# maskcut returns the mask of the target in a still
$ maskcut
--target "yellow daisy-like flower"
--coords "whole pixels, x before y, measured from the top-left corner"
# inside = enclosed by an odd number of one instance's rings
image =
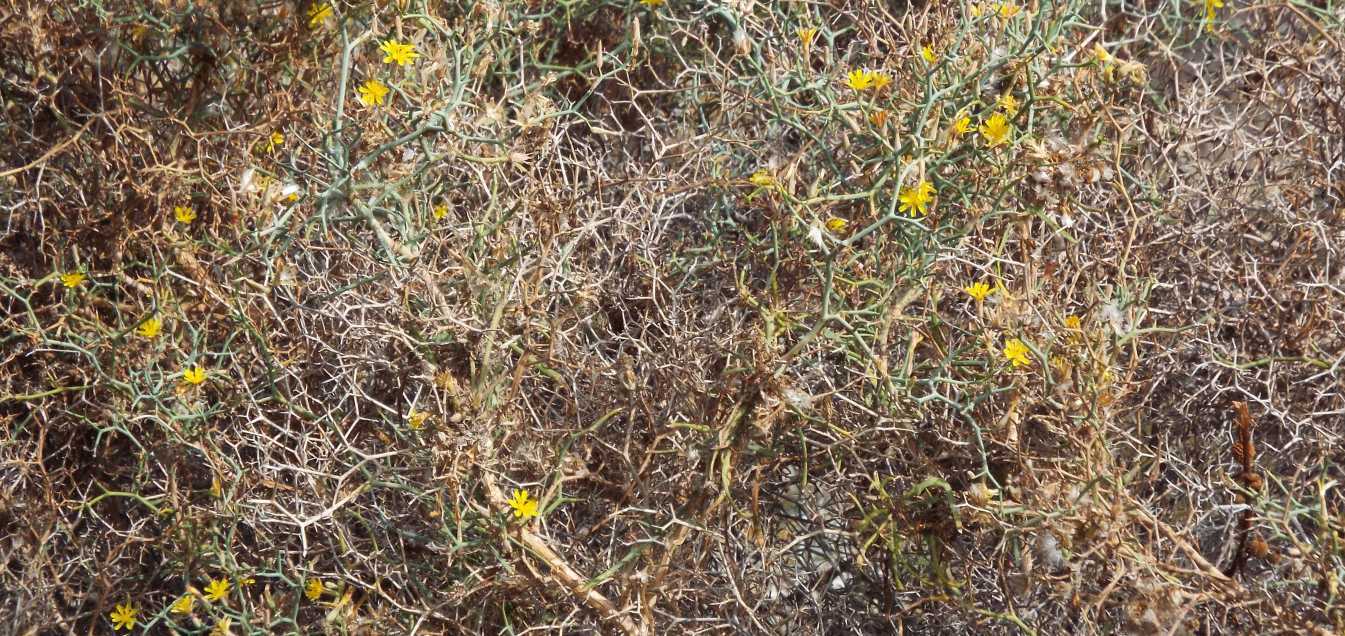
[[[517,518],[526,519],[538,516],[538,503],[535,499],[530,499],[527,491],[523,489],[517,489],[513,491],[511,498],[507,502],[513,511],[513,515]]]
[[[324,585],[320,579],[310,579],[305,586],[305,596],[311,601],[315,602],[320,599],[324,591]]]
[[[867,90],[873,86],[876,79],[876,74],[871,71],[860,69],[855,69],[848,74],[846,83],[848,87],[854,90],[859,91]]]
[[[433,208],[432,213],[433,218],[437,220],[443,220],[447,215],[449,210],[448,206],[444,204],[440,204]]]
[[[900,193],[899,199],[900,203],[899,211],[914,217],[918,214],[923,215],[928,213],[927,206],[936,192],[932,183],[922,179],[917,185],[906,188]]]
[[[978,129],[980,133],[991,147],[997,146],[1006,142],[1012,130],[1012,126],[1008,122],[1007,118],[1001,113],[996,113],[980,125]]]
[[[978,3],[972,3],[969,7],[969,11],[972,17],[979,17],[983,14],[983,10],[982,6]]]
[[[997,106],[1002,110],[1010,117],[1016,115],[1019,109],[1019,104],[1014,96],[1006,92],[997,99]]]
[[[210,601],[217,602],[227,597],[232,585],[227,579],[222,578],[220,579],[212,579],[205,589],[205,598]]]
[[[418,430],[422,428],[429,417],[429,412],[412,411],[408,416],[408,425],[414,430]]]
[[[389,90],[387,85],[377,79],[368,79],[356,89],[359,94],[359,101],[367,107],[382,105]]]
[[[880,91],[890,84],[892,78],[888,74],[881,72],[873,72],[873,87],[875,91]]]
[[[1080,317],[1076,315],[1067,315],[1063,321],[1064,326],[1069,329],[1076,330],[1080,330],[1082,326],[1082,322]]]
[[[193,611],[194,605],[194,597],[192,594],[188,593],[178,599],[171,605],[170,610],[172,613],[183,614],[189,614]]]
[[[641,4],[651,8],[655,8],[662,5],[665,0],[640,0]]]
[[[395,63],[402,66],[412,62],[419,57],[419,53],[416,52],[414,44],[408,43],[400,43],[393,39],[384,40],[380,45],[380,49],[386,54],[382,61],[385,63]]]
[[[1030,349],[1019,339],[1013,338],[1006,341],[1003,351],[1004,357],[1010,361],[1015,368],[1030,366],[1031,362],[1028,356]]]
[[[272,153],[283,145],[285,141],[285,135],[279,131],[273,131],[268,139],[267,150],[268,153]]]
[[[971,118],[968,116],[963,116],[955,120],[951,128],[952,136],[956,138],[963,136],[970,130]]]
[[[924,45],[920,52],[921,57],[930,65],[937,63],[938,57],[930,45]]]
[[[199,366],[194,367],[183,370],[182,375],[183,381],[191,385],[199,385],[205,382],[207,374],[205,369]]]
[[[983,282],[977,281],[963,288],[963,290],[976,301],[980,302],[994,292],[994,288]]]
[[[231,630],[232,619],[228,617],[221,617],[213,627],[210,633],[210,636],[231,636]]]
[[[154,317],[150,317],[139,324],[136,329],[137,334],[147,339],[153,339],[157,337],[161,331],[162,326],[162,322],[158,319]]]
[[[177,221],[184,224],[189,224],[197,218],[197,214],[194,209],[188,206],[174,206],[174,216]]]
[[[1008,19],[1014,17],[1021,11],[1021,7],[1012,3],[1000,3],[997,8],[997,13],[1000,18]]]
[[[314,2],[309,8],[308,13],[309,20],[308,24],[310,28],[315,28],[328,18],[333,14],[333,7],[328,3],[318,3]]]
[[[774,178],[768,170],[764,169],[759,169],[749,177],[749,181],[754,185],[765,188],[774,186],[776,182]]]
[[[137,619],[138,609],[134,608],[129,602],[124,604],[117,604],[114,609],[109,615],[114,627],[114,631],[119,631],[123,629],[130,631],[134,628]]]
[[[846,219],[838,217],[830,217],[825,224],[826,228],[830,231],[837,234],[842,234],[846,232],[849,226],[849,223]]]
[[[61,283],[65,288],[72,289],[79,286],[87,278],[82,272],[68,272],[60,276]]]

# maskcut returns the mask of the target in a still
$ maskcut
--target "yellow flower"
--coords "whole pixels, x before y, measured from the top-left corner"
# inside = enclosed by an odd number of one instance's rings
[[[130,632],[135,626],[138,610],[129,603],[116,605],[114,611],[110,613],[110,618],[114,626],[114,631],[119,631],[123,628]]]
[[[68,272],[60,276],[61,283],[64,287],[72,289],[79,286],[86,278],[84,274],[79,272]]]
[[[1013,117],[1018,111],[1019,105],[1016,99],[1010,93],[1005,93],[998,98],[997,102],[997,106],[1005,112],[1009,117]]]
[[[1099,64],[1106,64],[1111,62],[1114,60],[1114,56],[1107,51],[1104,47],[1096,43],[1094,45],[1093,53],[1095,58]]]
[[[880,91],[891,83],[891,76],[882,72],[872,72],[873,82],[873,87],[875,91]]]
[[[408,417],[408,424],[412,429],[417,430],[421,429],[429,416],[428,412],[412,411]]]
[[[219,619],[210,632],[210,636],[230,636],[230,631],[232,620],[228,617],[224,617]]]
[[[998,5],[997,11],[998,17],[1006,19],[1011,18],[1019,13],[1022,9],[1018,5],[1011,3],[1002,3]]]
[[[221,578],[222,579],[212,579],[205,589],[205,598],[210,601],[217,602],[227,597],[231,587],[229,580]]]
[[[655,8],[662,5],[665,0],[640,0],[641,4],[643,4],[648,7]]]
[[[189,614],[193,611],[194,603],[194,596],[189,593],[181,597],[171,605],[171,612],[179,614]]]
[[[1075,315],[1067,315],[1063,321],[1065,327],[1074,330],[1080,330],[1082,325],[1081,318]]]
[[[328,3],[313,3],[308,10],[309,21],[308,23],[310,28],[315,28],[332,15],[333,11],[332,6]]]
[[[285,140],[284,134],[279,131],[274,131],[270,136],[268,140],[267,151],[268,153],[272,153],[284,144]]]
[[[855,69],[848,74],[846,85],[852,89],[858,91],[866,90],[873,86],[876,76],[873,72],[862,69]]]
[[[251,586],[255,584],[255,579],[253,576],[245,575],[237,580],[239,586]]]
[[[1206,19],[1211,23],[1207,24],[1207,29],[1212,31],[1214,27],[1212,23],[1216,16],[1216,10],[1224,7],[1224,0],[1204,0],[1204,7]]]
[[[814,40],[818,30],[817,28],[800,28],[795,32],[799,38],[805,53],[809,50]]]
[[[394,62],[400,66],[413,62],[420,55],[416,51],[414,45],[409,43],[400,43],[392,39],[383,41],[380,45],[380,49],[386,54],[382,61],[385,63]]]
[[[934,186],[928,181],[922,179],[917,185],[904,189],[899,196],[900,203],[899,211],[906,213],[913,217],[918,214],[923,215],[927,214],[927,206],[936,192]]]
[[[194,367],[183,370],[182,375],[184,381],[189,384],[194,385],[201,385],[206,379],[206,370],[198,365]]]
[[[315,602],[320,599],[324,591],[324,585],[320,579],[310,579],[306,585],[305,590],[305,596],[311,601]]]
[[[756,186],[765,188],[775,186],[775,179],[767,169],[759,169],[749,177],[749,181]]]
[[[987,284],[979,281],[971,284],[962,289],[977,302],[981,302],[995,290]]]
[[[970,128],[971,120],[969,116],[963,116],[954,121],[951,129],[953,138],[957,138],[967,133]]]
[[[148,339],[155,339],[160,332],[162,327],[162,322],[158,319],[154,317],[150,317],[143,321],[136,329],[137,334]]]
[[[222,484],[218,476],[213,476],[211,486],[209,491],[212,498],[218,499],[222,497]]]
[[[1031,363],[1028,357],[1029,349],[1020,339],[1013,338],[1006,341],[1003,351],[1004,357],[1010,361],[1014,367],[1023,367],[1030,366]]]
[[[449,210],[448,206],[444,204],[441,204],[433,208],[432,213],[433,217],[437,220],[443,220],[447,215]]]
[[[870,114],[869,119],[870,123],[876,128],[882,128],[885,124],[889,116],[888,111],[880,109]]]
[[[978,129],[980,133],[986,140],[991,147],[997,146],[1006,142],[1011,132],[1012,127],[1002,113],[996,113],[980,125]]]
[[[845,233],[850,223],[845,219],[838,217],[831,217],[826,221],[825,225],[828,230],[834,233],[839,234]]]
[[[930,45],[924,45],[920,52],[922,58],[931,65],[937,63],[938,57]]]
[[[367,107],[382,105],[389,90],[386,84],[377,79],[368,79],[356,89],[359,94],[359,101]]]
[[[189,224],[197,218],[197,215],[193,208],[186,206],[174,206],[174,215],[176,220],[181,223]]]
[[[529,498],[527,490],[515,489],[508,503],[513,510],[513,515],[517,518],[527,519],[538,515],[538,501]]]

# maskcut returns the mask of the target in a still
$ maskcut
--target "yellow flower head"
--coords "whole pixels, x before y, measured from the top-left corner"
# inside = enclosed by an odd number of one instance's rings
[[[305,596],[311,601],[315,602],[320,599],[324,591],[324,585],[320,579],[310,579],[305,586]]]
[[[855,69],[848,74],[846,83],[849,88],[858,91],[866,90],[873,86],[877,76],[874,72],[862,69]]]
[[[385,63],[395,63],[402,66],[412,62],[419,57],[419,53],[415,51],[415,46],[410,43],[400,43],[393,39],[384,40],[380,45],[380,49],[386,54],[382,61]]]
[[[1012,130],[1012,126],[1008,122],[1007,118],[1001,113],[996,113],[980,125],[978,129],[980,133],[991,147],[997,146],[1006,142]]]
[[[189,224],[197,218],[197,214],[194,209],[188,206],[174,206],[174,215],[176,220],[181,223]]]
[[[1028,356],[1029,350],[1025,344],[1019,339],[1013,338],[1006,341],[1003,351],[1004,357],[1010,361],[1015,368],[1031,366],[1031,362]]]
[[[655,8],[662,5],[665,0],[640,0],[641,4],[651,8]]]
[[[413,411],[408,416],[408,424],[412,429],[417,430],[421,429],[424,425],[425,421],[430,417],[428,412]]]
[[[799,28],[796,33],[800,40],[801,44],[805,51],[809,50],[814,40],[818,30],[817,28]]]
[[[1095,43],[1093,50],[1094,57],[1099,64],[1106,64],[1112,62],[1115,57],[1111,54],[1100,44]]]
[[[902,190],[899,197],[900,204],[899,211],[906,213],[914,218],[917,214],[924,215],[928,213],[927,206],[937,192],[931,182],[922,179],[917,185]]]
[[[997,106],[1005,112],[1009,117],[1013,117],[1018,112],[1019,106],[1018,102],[1012,94],[1006,93],[997,98]]]
[[[1014,17],[1021,11],[1021,7],[1012,3],[1000,3],[997,8],[997,13],[1000,18],[1008,19]]]
[[[367,107],[382,105],[389,90],[387,85],[377,79],[368,79],[356,89],[359,94],[359,101]]]
[[[442,220],[447,216],[449,209],[446,204],[440,204],[433,208],[432,215],[436,220]]]
[[[84,274],[79,272],[68,272],[60,276],[61,283],[66,288],[72,289],[79,286],[86,278]]]
[[[1206,21],[1206,29],[1209,33],[1214,31],[1214,21],[1216,17],[1216,10],[1224,7],[1224,0],[1204,0],[1204,5]]]
[[[191,385],[199,385],[206,381],[206,370],[198,365],[194,367],[183,370],[182,375],[184,381]]]
[[[154,317],[149,317],[137,326],[136,333],[142,337],[149,339],[155,339],[160,332],[162,327],[162,322],[158,319]]]
[[[308,24],[310,28],[315,28],[332,15],[333,9],[331,5],[325,2],[319,3],[316,2],[309,6],[308,13],[309,20]]]
[[[930,65],[937,63],[938,57],[930,45],[924,45],[920,52],[922,58]]]
[[[984,282],[977,281],[963,288],[963,290],[976,301],[980,302],[993,293],[994,289]]]
[[[114,609],[109,615],[114,627],[114,631],[119,631],[123,629],[130,631],[134,628],[136,621],[138,610],[129,603],[117,604]]]
[[[1065,327],[1072,330],[1080,330],[1082,326],[1082,322],[1080,317],[1076,315],[1067,315],[1063,321]]]
[[[749,177],[749,181],[756,186],[765,188],[775,186],[775,179],[767,169],[759,169]]]
[[[513,491],[511,498],[507,501],[513,511],[513,515],[517,518],[527,519],[538,516],[538,501],[530,499],[527,491],[522,489],[517,489]]]
[[[960,137],[969,131],[971,120],[969,116],[962,116],[954,121],[951,129],[954,138]]]
[[[846,219],[838,217],[830,217],[825,224],[826,228],[833,233],[837,234],[841,234],[845,233],[849,226],[849,222]]]
[[[210,636],[231,636],[231,630],[232,619],[228,617],[221,617],[213,627],[210,633]]]
[[[227,597],[231,587],[230,582],[224,578],[219,579],[212,579],[205,589],[205,598],[212,602],[217,602]]]
[[[283,145],[285,141],[285,135],[279,131],[273,131],[269,137],[266,150],[268,153],[272,153]]]
[[[181,597],[172,604],[170,609],[172,613],[183,614],[189,614],[193,611],[194,605],[194,596],[189,593]]]

